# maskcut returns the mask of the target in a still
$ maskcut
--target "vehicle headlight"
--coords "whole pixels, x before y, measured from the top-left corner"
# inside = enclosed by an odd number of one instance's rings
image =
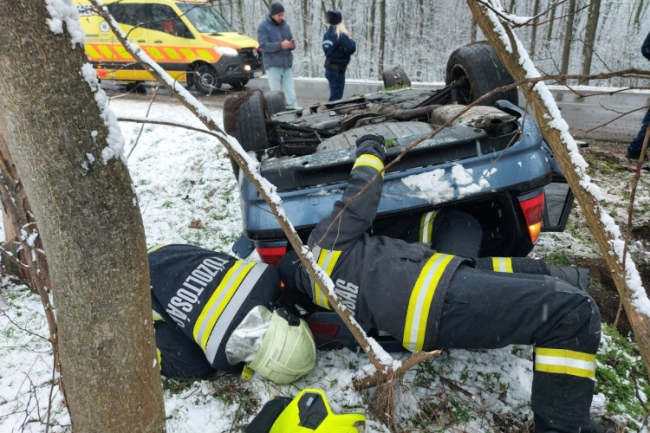
[[[218,54],[228,56],[238,56],[238,50],[234,49],[235,48],[227,47],[215,46],[214,49]]]
[[[244,68],[243,68],[245,72],[249,72],[251,70],[251,66],[249,65],[245,65]]]

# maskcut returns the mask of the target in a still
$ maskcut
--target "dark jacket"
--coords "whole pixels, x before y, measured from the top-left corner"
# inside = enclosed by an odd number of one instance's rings
[[[281,43],[284,39],[290,41],[294,39],[290,28],[284,19],[279,25],[268,15],[260,24],[258,28],[258,40],[263,57],[264,66],[265,70],[271,67],[292,68],[293,62],[293,56],[291,50],[281,49]]]
[[[650,60],[650,33],[649,33],[646,38],[641,48],[642,55],[647,59]]]
[[[402,340],[404,347],[411,350],[434,347],[445,294],[455,270],[465,259],[451,255],[440,254],[420,244],[410,244],[404,241],[384,236],[370,236],[366,233],[375,218],[383,186],[382,175],[371,181],[383,166],[384,147],[374,141],[364,141],[357,150],[357,158],[342,200],[336,203],[331,214],[319,223],[309,237],[308,245],[312,248],[313,257],[334,282],[336,294],[360,323],[371,326]],[[320,289],[312,280],[301,265],[296,272],[295,281],[297,288],[307,294],[319,307],[330,308]]]
[[[162,352],[163,373],[174,370],[165,367],[165,362],[173,362],[178,365],[181,361],[188,365],[197,365],[194,354],[183,353],[179,359],[173,352],[166,357],[165,349],[170,350],[176,345],[180,347],[188,343],[180,339],[182,335],[204,353],[209,364],[219,371],[232,371],[237,368],[228,363],[225,354],[225,345],[231,333],[254,306],[263,305],[269,308],[279,294],[279,277],[274,269],[263,263],[245,262],[225,254],[189,245],[167,245],[152,248],[148,256],[149,260],[154,321],[157,325],[161,322],[173,325],[172,329],[165,327],[165,331],[175,331],[179,338],[177,342],[162,338],[167,335],[156,335],[158,349]],[[188,375],[197,377],[198,373]],[[188,360],[182,359],[183,354]]]
[[[349,64],[351,55],[356,51],[356,42],[348,37],[346,34],[342,33],[337,37],[335,26],[330,26],[323,38],[322,46],[326,57],[328,59],[330,64],[342,65],[346,66]]]

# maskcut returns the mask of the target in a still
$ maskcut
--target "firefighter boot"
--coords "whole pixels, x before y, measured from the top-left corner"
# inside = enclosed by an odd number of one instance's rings
[[[587,427],[581,427],[569,426],[565,424],[550,421],[540,416],[536,415],[534,417],[535,429],[535,433],[616,433],[615,427],[611,425],[606,425],[592,419]]]
[[[551,276],[558,278],[581,290],[586,292],[590,284],[590,277],[589,270],[585,268],[580,268],[568,266],[564,267],[550,265],[548,266]]]

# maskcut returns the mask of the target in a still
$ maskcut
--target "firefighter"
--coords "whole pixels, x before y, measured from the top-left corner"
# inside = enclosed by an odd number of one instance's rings
[[[367,135],[357,140],[356,160],[343,198],[334,205],[333,211],[316,226],[308,241],[314,258],[334,282],[337,296],[359,322],[385,332],[402,341],[404,347],[412,351],[453,348],[466,349],[500,348],[511,344],[534,345],[535,358],[531,400],[537,432],[605,432],[602,426],[589,420],[589,410],[594,392],[595,358],[600,339],[600,313],[593,299],[584,291],[552,276],[497,272],[476,268],[477,260],[437,252],[420,243],[413,244],[385,236],[370,236],[367,232],[375,217],[383,186],[384,155],[383,136]],[[312,280],[293,253],[285,255],[280,264],[280,275],[287,289],[301,291],[321,307],[330,309],[320,287]],[[481,267],[492,269],[499,259],[478,261]],[[516,267],[533,261],[515,260]]]
[[[281,309],[271,312],[274,301],[279,297],[280,281],[276,269],[263,263],[241,261],[225,254],[189,245],[165,245],[152,248],[148,255],[149,260],[154,324],[159,366],[163,375],[170,378],[207,378],[218,372],[240,372],[246,362],[258,374],[277,383],[290,383],[310,371],[315,364],[315,346],[313,337],[306,323]]]

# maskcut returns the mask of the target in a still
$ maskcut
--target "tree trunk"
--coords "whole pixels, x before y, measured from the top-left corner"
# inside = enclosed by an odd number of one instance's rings
[[[538,20],[536,17],[539,12],[540,0],[535,0],[533,8],[533,17],[535,17],[532,23],[531,37],[530,52],[532,58],[535,54],[536,43],[537,33],[537,24]]]
[[[375,32],[376,0],[371,0],[370,9],[370,14],[369,37],[369,58],[371,59],[375,57],[376,50],[375,37]],[[372,77],[374,76],[374,70],[375,64],[371,60],[370,65],[370,72],[369,76]]]
[[[569,0],[567,16],[567,21],[565,34],[564,41],[564,46],[562,56],[562,60],[560,72],[562,74],[567,74],[568,72],[570,54],[571,48],[571,44],[573,37],[573,27],[574,21],[576,0]]]
[[[116,124],[112,124],[110,134],[90,85],[83,78],[82,67],[87,61],[83,46],[72,42],[69,33],[54,35],[47,23],[51,18],[42,0],[26,0],[19,2],[4,2],[0,16],[0,126],[29,196],[48,257],[57,316],[62,379],[74,431],[100,433],[161,432],[165,430],[164,410],[152,323],[148,265],[143,225],[127,168],[119,158],[103,159],[102,152],[110,156],[110,146],[120,146],[122,140]],[[81,31],[76,22],[71,22],[77,32]]]
[[[595,46],[596,36],[600,12],[601,0],[592,0],[589,8],[588,21],[586,27],[586,33],[583,48],[583,60],[582,75],[589,75],[590,73],[594,47]],[[585,85],[589,85],[589,80],[580,80],[580,84]]]
[[[385,63],[384,65],[385,57],[386,21],[386,4],[387,0],[379,0],[380,6],[380,17],[379,40],[379,46],[378,69],[379,79],[382,79]]]
[[[555,20],[556,12],[558,5],[554,3],[551,7],[551,13],[550,18],[548,23],[547,36],[546,35],[547,44],[549,44],[553,35],[553,31]]]
[[[605,222],[610,219],[592,193],[583,186],[581,172],[584,176],[584,169],[572,159],[567,150],[568,144],[565,140],[563,134],[558,127],[551,126],[551,122],[557,124],[560,119],[553,115],[545,100],[534,88],[534,84],[525,84],[520,87],[527,101],[533,108],[536,120],[546,140],[550,146],[583,212],[591,232],[599,246],[602,255],[611,273],[634,332],[639,349],[647,371],[650,372],[650,317],[644,312],[639,310],[632,304],[634,293],[627,285],[623,259],[613,248],[622,241],[614,237],[613,232],[618,231],[618,227],[606,229]],[[508,52],[500,33],[493,22],[487,17],[486,12],[475,0],[466,0],[484,33],[502,62],[516,82],[525,80],[529,74],[521,65],[520,58],[521,52]],[[632,264],[628,257],[627,263]],[[578,152],[577,148],[573,151]]]

